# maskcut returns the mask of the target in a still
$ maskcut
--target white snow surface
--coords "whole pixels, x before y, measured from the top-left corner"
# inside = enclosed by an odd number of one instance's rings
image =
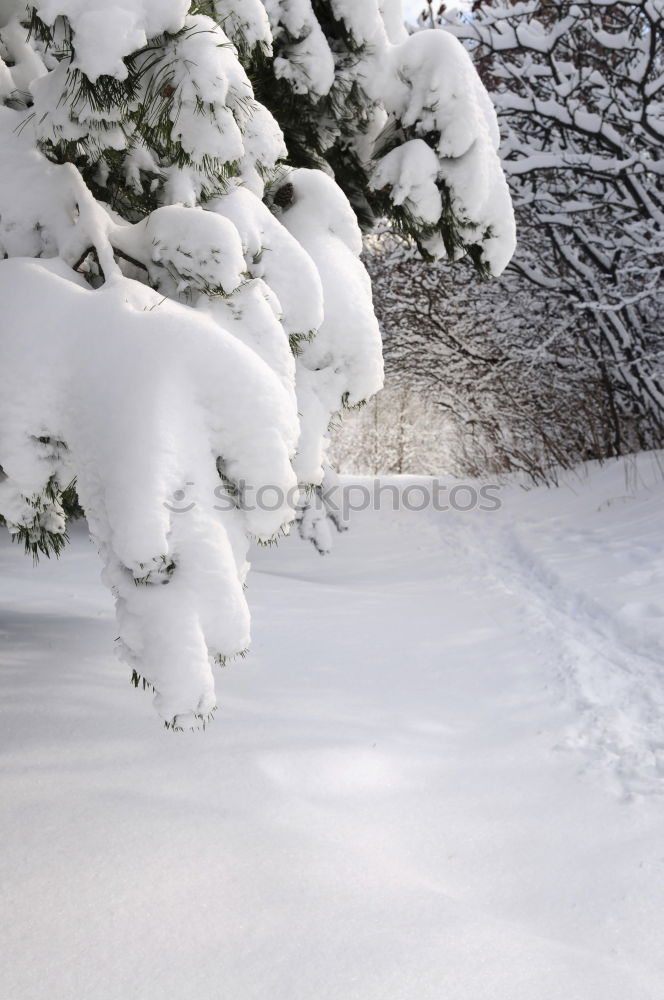
[[[220,711],[206,732],[175,734],[158,727],[147,695],[130,687],[126,670],[108,654],[114,628],[110,595],[99,583],[96,556],[81,525],[61,559],[35,567],[7,538],[0,539],[1,781],[3,996],[15,1000],[266,1000],[661,1000],[664,977],[664,860],[661,835],[664,818],[664,455],[583,468],[554,490],[504,486],[500,512],[393,512],[388,499],[380,512],[357,513],[326,559],[293,537],[255,556],[250,586],[255,638],[251,657],[220,672]],[[385,480],[403,490],[428,480]]]

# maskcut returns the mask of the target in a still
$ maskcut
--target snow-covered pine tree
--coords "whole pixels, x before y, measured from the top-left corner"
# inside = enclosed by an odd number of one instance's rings
[[[500,273],[509,258],[512,237],[508,195],[501,172],[486,167],[499,140],[493,108],[464,50],[436,34],[427,33],[409,37],[404,27],[401,0],[267,0],[264,5],[268,13],[267,36],[248,31],[245,0],[214,0],[217,15],[240,51],[250,53],[248,69],[258,97],[273,113],[284,130],[290,161],[297,166],[331,169],[364,227],[385,215],[430,258],[469,256],[483,274]]]
[[[104,563],[104,578],[116,598],[120,653],[132,668],[134,683],[155,688],[155,706],[168,726],[203,724],[216,705],[212,666],[247,649],[250,617],[244,593],[248,539],[270,542],[292,522],[298,484],[317,485],[322,479],[327,428],[332,414],[369,398],[382,384],[381,350],[356,215],[334,178],[335,156],[345,184],[416,221],[419,242],[432,256],[469,254],[481,269],[498,274],[512,253],[515,227],[498,157],[496,119],[467,55],[456,41],[436,31],[425,42],[400,34],[398,8],[346,0],[87,0],[3,0],[0,4],[0,258],[2,368],[0,372],[0,515],[32,554],[57,552],[65,539],[67,509],[77,495]],[[353,90],[352,114],[341,115],[340,96],[347,85]],[[292,128],[296,119],[308,130],[300,143]],[[289,144],[268,105],[283,118]]]

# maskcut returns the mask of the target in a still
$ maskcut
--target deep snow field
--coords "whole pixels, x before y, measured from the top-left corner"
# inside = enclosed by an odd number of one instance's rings
[[[219,671],[220,710],[205,734],[164,731],[147,694],[130,687],[128,670],[114,659],[112,599],[100,583],[97,556],[79,524],[62,559],[35,567],[4,535],[0,544],[1,825],[2,1000],[663,1000],[664,977],[664,484],[662,456],[646,455],[566,476],[560,488],[526,491],[514,484],[503,488],[501,512],[359,512],[325,559],[295,537],[255,555],[249,586],[255,644],[250,656]]]

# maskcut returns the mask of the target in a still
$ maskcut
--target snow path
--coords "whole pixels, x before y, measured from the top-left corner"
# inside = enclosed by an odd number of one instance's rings
[[[60,563],[33,568],[17,549],[0,543],[1,830],[2,952],[6,957],[1,1000],[570,1000],[661,1000],[664,995],[664,770],[664,485],[652,457],[644,455],[626,490],[622,463],[600,469],[555,491],[505,489],[500,513],[361,513],[325,560],[296,539],[256,556],[249,594],[254,616],[254,648],[248,660],[225,668],[218,682],[221,710],[205,735],[173,734],[160,729],[146,695],[131,690],[125,670],[109,654],[114,624],[93,551],[79,530]]]
[[[568,585],[525,545],[515,529],[509,526],[486,544],[487,575],[519,602],[534,634],[543,636],[550,652],[549,660],[577,713],[565,742],[566,746],[584,751],[589,768],[610,766],[618,791],[624,795],[664,793],[664,646],[656,637],[645,635],[628,621],[620,621],[588,595]]]

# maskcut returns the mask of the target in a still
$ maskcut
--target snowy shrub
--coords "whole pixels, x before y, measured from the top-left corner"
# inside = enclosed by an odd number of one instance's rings
[[[0,512],[12,534],[34,554],[60,551],[75,490],[104,564],[104,577],[116,599],[120,653],[132,668],[134,683],[155,688],[155,706],[169,727],[204,724],[216,704],[212,666],[245,651],[250,639],[245,589],[248,541],[272,541],[292,523],[298,483],[315,488],[323,479],[327,430],[332,415],[372,397],[382,384],[381,344],[357,224],[385,211],[432,257],[469,257],[482,273],[500,273],[515,247],[511,204],[496,152],[498,136],[494,114],[462,45],[438,31],[426,40],[405,35],[397,3],[294,0],[36,0],[27,9],[20,0],[0,4],[0,258],[2,365],[0,372]],[[254,491],[273,486],[284,500],[269,510],[232,503],[240,482]]]

